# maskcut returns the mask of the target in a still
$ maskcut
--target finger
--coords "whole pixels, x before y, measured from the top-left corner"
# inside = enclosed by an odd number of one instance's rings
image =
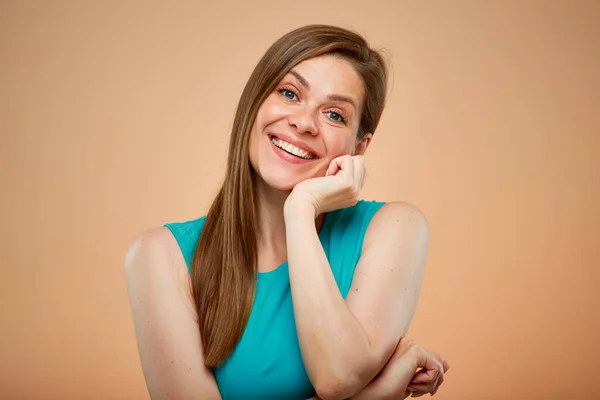
[[[450,363],[447,361],[443,361],[442,363],[444,372],[447,372],[450,368]]]
[[[444,382],[444,378],[442,375],[438,381],[436,386],[431,392],[432,397],[438,391],[440,387],[443,383]]]
[[[346,171],[350,173],[350,176],[352,176],[353,170],[353,164],[352,160],[350,156],[340,156],[342,157],[337,157],[332,160],[328,168],[326,176],[338,174],[340,171]]]
[[[439,380],[443,377],[443,367],[441,362],[434,358],[434,356],[423,349],[420,350],[417,365],[423,369],[417,372],[408,386],[408,389],[418,394],[426,394],[434,391],[439,384]]]
[[[364,163],[364,156],[352,156],[353,170],[353,176],[355,184],[357,185],[360,190],[364,186],[365,174],[366,171]]]
[[[416,383],[426,383],[432,381],[437,375],[438,383],[438,388],[444,380],[444,376],[445,372],[449,370],[450,366],[449,362],[445,361],[441,361],[441,367],[438,371],[427,370],[423,368],[417,372],[411,381],[411,384]],[[429,352],[437,359],[441,360],[441,357],[437,353]]]
[[[444,374],[443,373],[439,376],[441,377],[438,379],[436,387],[431,391],[431,394],[432,396],[436,394],[438,391],[440,387],[444,382],[445,378]]]
[[[429,394],[432,392],[430,391],[415,391],[410,393],[412,393],[411,397],[420,397],[424,395]]]
[[[424,371],[420,371],[418,372],[417,372],[411,381],[411,383],[419,383],[430,382],[432,379],[433,378]]]
[[[430,381],[433,380],[439,379],[439,375],[443,374],[443,369],[442,365],[434,360],[430,360],[431,364],[421,370],[418,374],[423,380],[423,375],[424,375],[428,376]]]
[[[363,167],[363,171],[361,179],[359,188],[362,190],[363,189],[366,182],[368,176],[368,172],[366,168],[367,167]]]
[[[435,386],[439,385],[440,379],[444,379],[442,374],[439,374],[433,378],[430,376],[423,377],[416,383],[414,378],[408,385],[408,388],[412,390],[413,389],[416,391],[429,391],[434,390]]]
[[[438,380],[438,387],[444,382],[445,378],[445,376],[443,372],[440,376],[440,378]]]
[[[442,384],[443,384],[444,380],[444,376],[442,375],[437,382],[436,386],[435,386],[430,392],[432,396],[437,393],[437,392]]]
[[[409,390],[413,392],[422,393],[429,393],[433,391],[438,385],[438,380],[435,380],[435,381],[427,383],[419,384],[411,384],[406,388]]]
[[[412,397],[417,398],[422,396],[428,393],[429,392],[416,392],[412,394]]]
[[[426,354],[425,357],[428,359],[424,361],[426,366],[424,367],[415,374],[411,382],[418,383],[424,383],[431,382],[438,379],[443,373],[442,364],[434,361],[436,360],[431,360]]]
[[[449,371],[450,365],[447,361],[443,361],[442,363],[443,367],[443,372],[438,380],[436,387],[430,392],[432,396],[437,393],[441,385],[444,383],[445,379],[445,372]]]
[[[433,371],[441,369],[441,362],[434,358],[431,353],[420,346],[416,345],[410,346],[410,350],[415,358],[417,368],[421,368],[420,372],[425,372],[431,376],[431,371]]]
[[[337,162],[336,164],[335,160],[332,160],[327,169],[326,172],[325,176],[329,176],[334,175],[338,172],[339,168]]]

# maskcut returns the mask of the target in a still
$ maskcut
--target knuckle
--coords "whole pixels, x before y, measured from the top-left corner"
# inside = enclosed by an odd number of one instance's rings
[[[414,341],[410,341],[408,344],[408,350],[413,353],[415,354],[420,353],[422,353],[422,349],[420,345],[416,342]]]

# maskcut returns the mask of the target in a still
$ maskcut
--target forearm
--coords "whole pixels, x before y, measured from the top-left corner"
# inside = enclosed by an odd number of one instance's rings
[[[317,234],[314,221],[314,211],[297,207],[286,212],[286,234],[290,280],[295,317],[299,341],[305,366],[314,386],[326,394],[334,393],[334,397],[346,398],[361,390],[375,375],[378,371],[373,365],[373,357],[368,337],[362,326],[348,308],[340,292]]]

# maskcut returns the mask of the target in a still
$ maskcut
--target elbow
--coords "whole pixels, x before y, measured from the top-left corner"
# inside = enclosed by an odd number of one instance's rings
[[[319,399],[326,400],[342,400],[347,399],[352,396],[353,392],[352,388],[345,381],[337,380],[332,380],[328,381],[324,381],[319,384],[315,385],[315,390]]]
[[[316,377],[314,387],[319,398],[323,400],[343,400],[349,398],[362,390],[373,378],[364,368],[358,369],[352,370],[346,369],[335,372],[332,371],[320,377]]]

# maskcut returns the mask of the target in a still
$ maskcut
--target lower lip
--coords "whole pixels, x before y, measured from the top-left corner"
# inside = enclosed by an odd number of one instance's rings
[[[293,155],[285,151],[274,145],[270,138],[268,138],[270,144],[276,154],[281,158],[286,161],[290,163],[297,164],[303,164],[314,161],[315,159],[316,158],[310,159],[303,159],[299,157]]]

